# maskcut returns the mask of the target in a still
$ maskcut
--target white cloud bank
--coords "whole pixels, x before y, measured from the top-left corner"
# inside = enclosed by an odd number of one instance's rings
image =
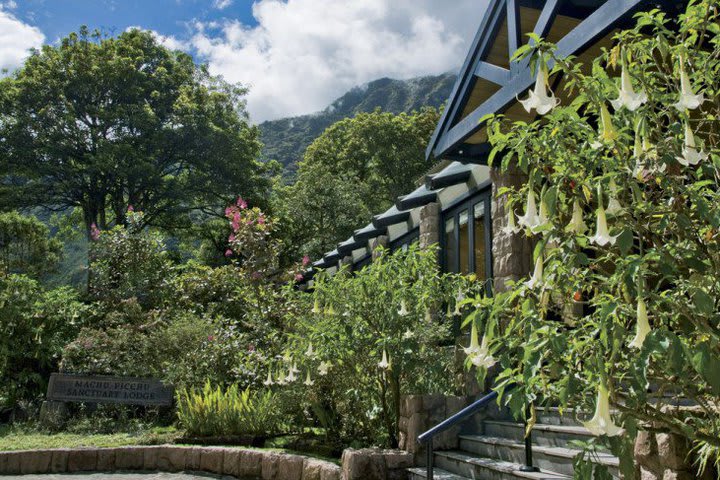
[[[29,50],[32,48],[38,48],[43,44],[45,37],[39,29],[30,25],[24,23],[7,11],[0,9],[0,70],[6,70],[11,71],[22,65],[23,61],[29,56]],[[14,8],[14,2],[11,1],[1,6],[9,8]]]
[[[251,28],[230,19],[219,26],[196,24],[196,31],[190,42],[200,58],[208,62],[211,73],[223,75],[229,81],[243,83],[251,88],[248,98],[248,108],[254,122],[317,111],[354,86],[382,77],[405,78],[440,73],[457,68],[463,61],[470,41],[485,10],[485,0],[308,0],[259,0],[253,6],[253,13],[259,24]]]

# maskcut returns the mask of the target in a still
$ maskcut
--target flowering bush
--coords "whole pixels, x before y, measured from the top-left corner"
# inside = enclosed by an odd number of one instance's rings
[[[382,251],[379,258],[359,272],[340,271],[332,277],[323,273],[315,277],[314,289],[290,334],[286,354],[268,366],[265,383],[281,392],[293,391],[302,393],[292,398],[301,398],[308,416],[325,428],[332,442],[343,444],[354,442],[360,445],[384,444],[397,447],[400,395],[405,394],[451,392],[457,385],[453,367],[454,350],[451,333],[456,296],[466,281],[458,277],[438,274],[435,250],[422,251],[413,246],[407,253]],[[444,308],[450,300],[449,319]]]
[[[540,99],[525,106],[545,115],[530,123],[493,119],[489,125],[494,160],[502,170],[519,169],[529,176],[525,188],[498,192],[509,197],[507,227],[536,240],[533,276],[490,299],[476,299],[477,308],[470,320],[483,327],[486,345],[502,367],[493,387],[502,392],[511,382],[519,386],[502,398],[521,416],[526,404],[554,403],[596,413],[584,424],[619,455],[626,478],[632,478],[632,442],[638,427],[676,433],[693,441],[701,452],[701,462],[720,458],[720,424],[716,401],[720,395],[720,317],[716,303],[720,290],[720,175],[720,95],[720,31],[717,3],[710,0],[690,4],[686,13],[673,23],[658,10],[639,15],[636,28],[618,34],[616,45],[587,67],[570,58],[555,58],[553,45],[541,41],[518,52],[518,56],[530,56],[540,77]],[[569,104],[559,106],[548,91],[544,68],[552,62],[551,76],[562,75]],[[684,398],[696,404],[696,409],[672,408]]]

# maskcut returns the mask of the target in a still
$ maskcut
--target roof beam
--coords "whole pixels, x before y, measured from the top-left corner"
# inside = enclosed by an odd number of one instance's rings
[[[511,71],[506,69],[484,61],[479,61],[474,73],[475,75],[498,85],[503,86],[509,82],[511,78]]]
[[[524,68],[507,84],[443,135],[433,152],[437,158],[444,154],[476,132],[481,126],[478,121],[486,115],[500,112],[516,101],[516,96],[531,86],[534,80],[531,76],[529,68]],[[644,0],[609,0],[571,31],[557,43],[557,57],[563,57],[574,54],[587,48],[599,37],[612,28],[615,22],[632,10],[642,4]]]
[[[518,0],[506,0],[507,23],[508,29],[508,58],[512,58],[515,52],[520,46],[522,43],[521,34],[520,18]],[[518,69],[518,62],[510,62],[510,68],[511,72],[515,73]]]

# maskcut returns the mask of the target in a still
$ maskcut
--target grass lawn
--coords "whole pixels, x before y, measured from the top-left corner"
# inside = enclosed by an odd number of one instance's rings
[[[68,448],[88,446],[99,447],[112,447],[134,445],[146,445],[170,443],[181,434],[174,427],[162,427],[152,428],[146,431],[133,433],[91,434],[60,432],[62,433],[46,433],[33,430],[0,426],[0,451],[60,448]]]

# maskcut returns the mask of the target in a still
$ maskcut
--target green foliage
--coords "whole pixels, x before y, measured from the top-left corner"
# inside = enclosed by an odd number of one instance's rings
[[[284,168],[284,177],[290,178],[294,177],[303,153],[311,143],[335,122],[351,117],[363,112],[371,112],[378,108],[396,114],[415,111],[427,106],[438,108],[446,101],[453,87],[456,76],[453,72],[441,75],[422,77],[408,80],[380,79],[361,87],[355,87],[336,100],[325,110],[312,114],[263,122],[259,125],[263,147],[261,156],[262,160],[277,160]]]
[[[93,298],[109,305],[114,305],[123,300],[135,298],[145,307],[159,306],[164,290],[164,282],[170,273],[171,265],[167,258],[163,238],[157,233],[142,227],[144,214],[129,212],[128,217],[129,222],[128,227],[118,226],[111,230],[101,233],[91,247],[90,284],[90,293]]]
[[[45,392],[50,372],[56,371],[63,346],[74,337],[90,315],[88,307],[78,301],[76,292],[66,287],[44,292],[36,281],[22,275],[8,274],[0,272],[0,404],[14,408],[20,401],[33,401]]]
[[[396,446],[398,441],[399,402],[401,394],[448,393],[457,385],[453,366],[454,350],[451,334],[453,319],[445,316],[445,305],[464,285],[464,278],[438,274],[435,250],[420,250],[413,246],[408,252],[381,251],[378,259],[360,271],[352,274],[344,270],[331,277],[324,274],[316,276],[312,298],[304,299],[306,305],[290,337],[288,350],[284,358],[269,367],[273,381],[283,393],[296,387],[307,410],[327,431],[332,442],[343,444]],[[384,353],[390,365],[381,364]]]
[[[226,389],[213,388],[208,380],[202,390],[183,389],[177,393],[177,413],[180,424],[185,429],[188,436],[211,436],[220,437],[225,436],[254,435],[265,436],[277,433],[279,425],[275,397],[272,392],[251,391],[250,389],[240,390],[237,385],[232,385]]]
[[[492,299],[477,299],[473,320],[485,327],[491,350],[501,365],[495,388],[501,391],[511,382],[520,386],[502,398],[521,417],[526,403],[555,403],[582,411],[592,411],[598,386],[606,386],[627,435],[599,439],[620,456],[626,478],[632,478],[632,440],[640,423],[687,437],[705,453],[704,463],[720,444],[720,423],[715,405],[720,391],[720,321],[716,301],[720,294],[720,219],[719,150],[720,33],[717,1],[693,2],[670,30],[669,20],[658,10],[638,15],[638,26],[617,36],[617,45],[588,66],[581,66],[572,58],[554,58],[554,46],[541,42],[528,52],[536,62],[551,58],[556,62],[551,74],[562,73],[571,102],[530,123],[494,119],[488,128],[495,151],[504,153],[499,166],[505,170],[520,169],[530,177],[526,187],[499,192],[508,196],[511,215],[519,214],[528,196],[536,195],[546,215],[535,228],[524,231],[536,241],[535,260],[544,269],[536,269],[532,282],[518,282]],[[621,65],[638,91],[645,91],[648,100],[633,111],[618,105],[610,115],[608,100],[617,99]],[[697,107],[676,108],[682,86],[681,73],[683,69],[694,93],[702,92],[706,100]],[[666,408],[677,399],[690,399],[698,409]],[[586,233],[573,214],[575,210],[592,232]],[[606,215],[609,232],[602,232],[602,220]],[[643,325],[646,309],[649,326]],[[601,232],[608,242],[598,241]]]
[[[298,250],[291,253],[296,257],[301,253],[317,256],[333,248],[339,239],[344,239],[370,218],[372,212],[379,212],[393,204],[396,198],[412,189],[417,179],[431,167],[434,161],[425,158],[425,148],[439,118],[439,112],[433,108],[424,108],[416,112],[396,115],[378,110],[342,120],[332,125],[309,146],[299,167],[297,183],[279,190],[278,214],[285,225],[284,233],[291,240],[287,242]]]
[[[62,247],[60,241],[50,238],[49,229],[34,216],[23,216],[16,212],[0,213],[0,270],[4,270],[10,273],[25,274],[35,278],[41,277],[54,270],[59,260]]]
[[[269,183],[261,176],[264,168],[256,159],[260,148],[257,128],[249,125],[242,98],[246,91],[212,77],[187,54],[169,51],[148,31],[132,30],[107,38],[84,27],[52,45],[46,45],[29,57],[21,69],[0,81],[0,158],[0,178],[11,180],[3,183],[0,195],[2,205],[63,208],[81,208],[87,233],[93,223],[102,229],[125,223],[129,204],[146,213],[146,224],[174,227],[185,224],[189,213],[220,216],[223,207],[239,192],[259,200],[264,198]]]

